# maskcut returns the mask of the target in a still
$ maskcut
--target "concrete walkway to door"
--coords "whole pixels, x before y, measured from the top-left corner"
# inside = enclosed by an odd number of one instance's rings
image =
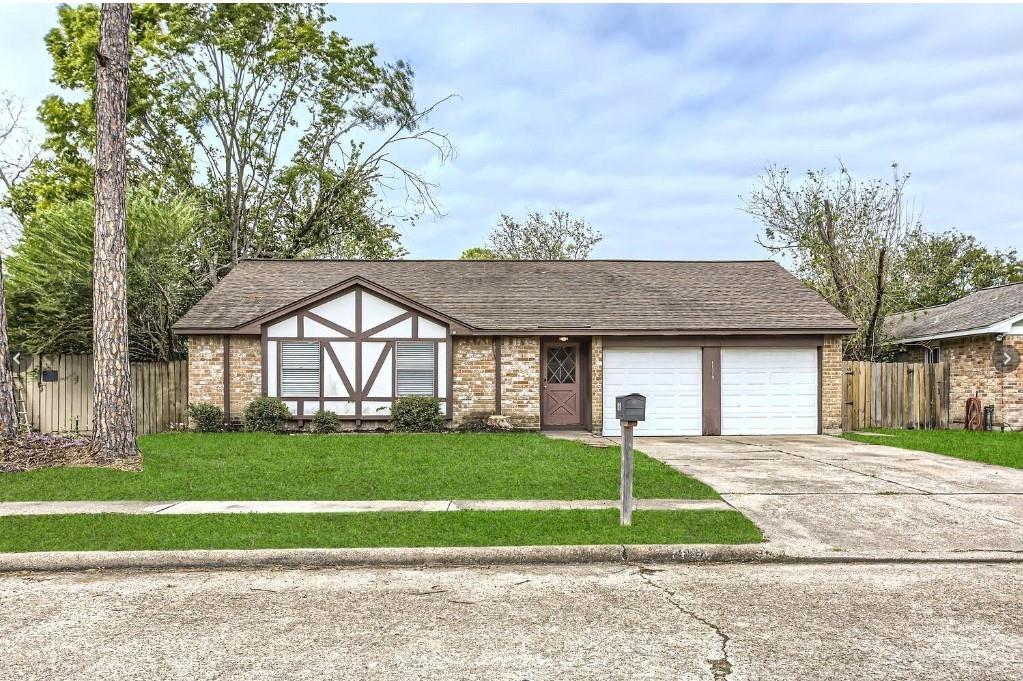
[[[969,552],[1023,553],[1023,470],[976,463],[945,456],[890,447],[857,443],[827,436],[781,436],[747,437],[722,437],[636,438],[636,448],[714,487],[725,500],[760,526],[771,546],[793,555],[835,558],[847,552],[866,556],[900,558],[941,554],[966,556]]]

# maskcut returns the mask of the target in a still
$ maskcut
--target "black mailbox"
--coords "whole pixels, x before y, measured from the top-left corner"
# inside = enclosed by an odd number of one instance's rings
[[[635,393],[616,397],[616,416],[620,421],[636,422],[645,420],[645,404],[646,400],[645,396]]]

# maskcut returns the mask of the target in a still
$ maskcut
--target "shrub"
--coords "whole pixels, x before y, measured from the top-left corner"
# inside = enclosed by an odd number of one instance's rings
[[[290,411],[281,399],[273,397],[260,397],[248,403],[244,409],[245,429],[251,432],[280,432],[284,422],[290,418]]]
[[[319,410],[313,417],[311,424],[311,428],[314,433],[325,434],[338,432],[340,423],[338,416],[333,412],[325,410]]]
[[[223,429],[224,421],[224,411],[219,407],[212,404],[191,404],[187,410],[187,415],[195,424],[195,430],[199,432],[217,432]]]
[[[391,414],[391,423],[395,431],[402,432],[436,432],[443,429],[445,419],[440,410],[440,402],[437,398],[420,396],[406,396],[398,399],[394,402]]]

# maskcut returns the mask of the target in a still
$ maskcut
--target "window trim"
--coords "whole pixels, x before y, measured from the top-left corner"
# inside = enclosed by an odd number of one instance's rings
[[[394,384],[393,395],[395,400],[405,397],[414,396],[431,397],[438,398],[438,341],[429,339],[394,340],[393,380]],[[402,393],[399,388],[399,375],[401,371],[399,364],[399,348],[403,345],[414,345],[429,346],[428,352],[431,363],[430,373],[431,377],[431,393]],[[417,371],[425,373],[424,369],[415,370],[406,368],[405,371]]]
[[[313,400],[319,401],[323,394],[323,348],[321,342],[302,339],[283,339],[277,342],[278,355],[277,368],[277,374],[278,398],[284,400],[296,400],[300,401]],[[317,386],[315,395],[300,395],[284,393],[284,349],[285,345],[298,345],[315,346],[317,350]]]

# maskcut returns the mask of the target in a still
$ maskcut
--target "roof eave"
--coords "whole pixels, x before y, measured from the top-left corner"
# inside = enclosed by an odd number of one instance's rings
[[[1023,313],[984,327],[978,327],[933,334],[899,338],[894,338],[895,342],[906,344],[926,341],[968,336],[1011,333],[1013,325],[1023,320]]]

